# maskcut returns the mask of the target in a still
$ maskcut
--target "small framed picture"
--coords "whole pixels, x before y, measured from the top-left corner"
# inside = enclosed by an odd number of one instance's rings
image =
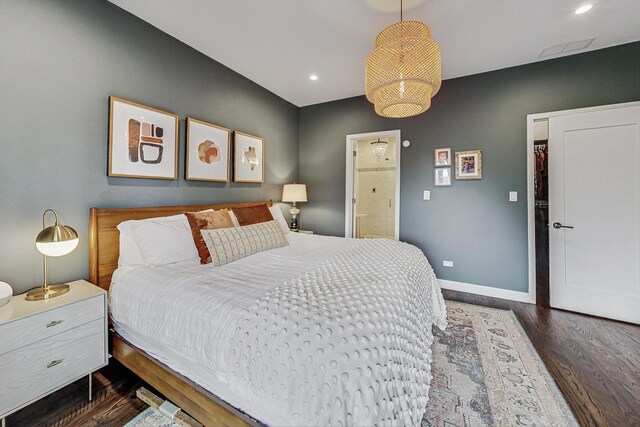
[[[435,186],[450,186],[451,184],[451,168],[438,168],[434,170],[435,176]]]
[[[434,150],[435,165],[436,167],[445,166],[451,166],[451,148],[440,148]]]
[[[234,182],[260,183],[264,183],[264,140],[260,137],[236,131],[234,133]]]
[[[482,179],[482,161],[481,150],[473,150],[471,151],[461,151],[455,153],[455,174],[456,179]]]
[[[167,179],[173,180],[177,179],[178,169],[177,161],[178,155],[178,115],[111,96],[110,102],[108,176],[121,177]]]
[[[211,181],[216,182],[229,182],[230,165],[231,131],[226,128],[192,118],[187,118],[186,157],[185,178],[188,180]]]

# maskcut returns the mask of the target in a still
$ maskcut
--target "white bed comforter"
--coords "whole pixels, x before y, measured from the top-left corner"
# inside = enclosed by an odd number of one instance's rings
[[[287,235],[291,246],[260,253],[221,267],[193,265],[176,265],[157,268],[129,268],[116,270],[110,292],[111,315],[120,332],[137,345],[225,400],[265,423],[273,425],[418,425],[426,407],[430,378],[432,324],[443,328],[446,323],[445,306],[433,270],[420,250],[410,245],[389,240],[358,240],[291,234]]]

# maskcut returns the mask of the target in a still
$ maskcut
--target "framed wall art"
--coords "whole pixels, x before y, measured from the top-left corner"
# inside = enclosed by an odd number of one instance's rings
[[[461,151],[455,153],[455,178],[460,180],[469,179],[482,179],[482,161],[481,150],[472,150],[470,151]]]
[[[264,140],[260,137],[236,131],[234,133],[234,182],[260,183],[264,182]]]
[[[450,186],[451,184],[451,168],[438,168],[434,170],[435,178],[435,186]]]
[[[161,110],[111,96],[110,101],[108,176],[121,177],[165,179],[177,180],[178,166],[177,162],[178,154],[178,116]]]
[[[434,161],[436,167],[447,166],[451,166],[451,148],[440,148],[434,150]]]
[[[192,118],[187,118],[186,141],[186,152],[185,179],[190,180],[221,182],[229,182],[230,167],[231,131],[226,128]]]

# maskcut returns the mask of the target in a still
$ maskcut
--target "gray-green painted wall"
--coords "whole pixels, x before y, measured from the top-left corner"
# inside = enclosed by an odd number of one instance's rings
[[[344,235],[345,156],[345,135],[401,128],[403,138],[411,141],[411,147],[402,149],[401,172],[400,239],[417,245],[425,251],[440,278],[519,291],[527,291],[526,117],[530,114],[640,100],[640,42],[593,52],[445,81],[430,110],[417,117],[399,120],[381,118],[374,113],[372,106],[363,96],[302,108],[300,112],[300,182],[307,183],[310,202],[302,206],[301,226],[323,234]],[[479,181],[454,181],[451,187],[433,187],[433,149],[452,146],[453,151],[481,149],[483,157],[483,179]],[[519,202],[512,203],[508,201],[508,191],[518,191]],[[431,201],[422,201],[422,190],[431,190]],[[454,260],[454,268],[441,267],[443,259]]]
[[[77,229],[81,237],[79,248],[69,255],[49,262],[52,282],[88,277],[88,213],[91,206],[115,207],[182,204],[261,199],[280,200],[281,184],[298,180],[298,108],[139,19],[105,1],[87,0],[18,0],[0,2],[0,255],[0,280],[9,282],[17,293],[40,284],[42,279],[41,257],[35,248],[34,240],[41,227],[41,214],[47,207],[58,210],[64,223]],[[180,114],[179,181],[107,178],[108,98],[111,94]],[[220,184],[184,181],[184,130],[187,115],[265,138],[265,184]]]

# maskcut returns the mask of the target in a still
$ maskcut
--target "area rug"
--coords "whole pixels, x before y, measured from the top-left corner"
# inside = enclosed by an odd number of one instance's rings
[[[169,418],[158,411],[151,407],[148,407],[125,425],[125,427],[179,427],[179,425]]]
[[[487,426],[578,426],[577,422],[562,395],[512,312],[479,306],[447,301],[448,326],[445,331],[436,331],[433,346],[432,380],[427,409],[420,427]]]
[[[444,332],[436,329],[433,347],[432,380],[427,409],[420,427],[533,426],[579,426],[570,409],[517,320],[513,312],[451,301],[447,301],[448,327]],[[176,425],[151,408],[149,408],[128,423],[126,427],[167,427]]]

